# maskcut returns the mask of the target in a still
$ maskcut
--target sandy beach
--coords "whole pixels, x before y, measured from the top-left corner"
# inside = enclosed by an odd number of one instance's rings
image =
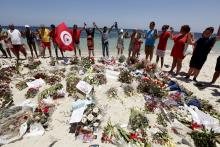
[[[49,126],[46,130],[44,136],[30,137],[26,137],[19,141],[8,144],[2,146],[4,147],[48,147],[52,142],[57,141],[52,147],[88,147],[92,144],[99,144],[100,147],[110,147],[115,145],[109,144],[105,144],[101,143],[102,130],[106,123],[110,119],[112,123],[128,124],[130,112],[130,108],[135,107],[139,107],[143,108],[145,103],[144,100],[143,95],[137,94],[131,97],[127,97],[125,96],[121,87],[121,83],[116,79],[112,79],[107,77],[107,84],[105,85],[95,86],[95,95],[97,102],[98,106],[104,109],[105,113],[104,119],[101,124],[101,127],[98,131],[98,138],[91,143],[83,143],[79,140],[75,140],[74,134],[69,133],[69,121],[71,113],[71,105],[75,98],[66,96],[64,98],[55,100],[55,110],[53,113],[49,122]],[[216,101],[220,99],[220,78],[214,85],[200,89],[196,86],[195,86],[193,81],[186,82],[182,76],[173,77],[173,79],[178,81],[182,85],[188,89],[194,93],[192,94],[199,98],[207,100],[217,109],[220,105],[220,103]],[[210,82],[213,75],[217,57],[220,55],[215,53],[209,55],[207,60],[198,78],[198,81],[206,82]],[[15,84],[20,80],[22,80],[22,77],[18,77],[13,79],[10,85],[11,86],[14,99],[14,104],[17,105],[21,104],[22,102],[26,100],[25,95],[27,89],[20,91],[15,88]],[[57,68],[61,68],[65,67],[67,69],[66,73],[68,73],[70,65],[63,65],[60,59],[59,64],[54,67],[49,66],[49,58],[44,59],[40,58],[41,64],[38,70],[44,70],[47,72],[52,69]],[[105,94],[107,89],[112,86],[117,87],[120,100],[109,100]],[[184,59],[183,63],[182,72],[187,72],[189,68],[189,63],[191,56],[189,55]],[[165,71],[169,71],[172,60],[168,52],[165,57],[165,64],[168,68],[164,67],[163,70]],[[171,133],[170,135],[173,139],[173,142],[179,147],[183,147],[188,145],[176,144],[182,139],[177,137]],[[0,61],[1,63],[5,62],[10,64],[11,60],[1,58]],[[149,121],[154,124],[156,118],[152,116],[153,117],[148,117]],[[73,56],[73,52],[66,52],[65,55],[69,56]],[[64,78],[61,82],[65,88],[66,86]],[[83,51],[83,56],[87,55],[87,51]],[[141,52],[141,58],[144,58],[144,52]],[[41,92],[47,86],[44,86],[40,88]],[[27,72],[25,69],[21,71],[23,74]],[[189,142],[194,142],[188,136]],[[159,146],[161,145],[154,144],[153,147]],[[26,60],[22,60],[23,63],[27,62]],[[34,98],[33,101],[37,101],[37,98]],[[96,54],[96,56],[100,57],[100,54]],[[116,54],[111,53],[114,57]],[[155,54],[153,60],[155,62]]]

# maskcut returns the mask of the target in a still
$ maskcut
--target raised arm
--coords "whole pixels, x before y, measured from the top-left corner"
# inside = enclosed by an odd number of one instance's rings
[[[86,23],[84,21],[84,27],[83,25],[82,31],[85,30],[86,30]]]
[[[93,22],[93,26],[101,33],[102,33],[102,30],[99,28],[97,26],[95,22]]]
[[[111,32],[114,26],[116,26],[117,23],[116,22],[110,27],[109,32],[110,33]]]
[[[170,29],[170,33],[171,33],[170,35],[170,39],[173,40],[174,36],[174,30],[171,26]]]

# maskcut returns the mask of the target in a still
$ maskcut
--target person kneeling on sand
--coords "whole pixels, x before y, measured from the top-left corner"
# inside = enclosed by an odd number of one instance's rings
[[[13,52],[19,61],[20,57],[19,52],[22,52],[26,59],[27,54],[22,42],[21,35],[20,31],[16,29],[15,29],[13,24],[9,25],[8,35],[13,47],[12,52]]]

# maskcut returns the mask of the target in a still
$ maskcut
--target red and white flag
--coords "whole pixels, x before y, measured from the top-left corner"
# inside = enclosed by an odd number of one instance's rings
[[[70,51],[75,50],[74,44],[73,43],[73,39],[71,30],[63,23],[62,23],[58,25],[55,30],[56,34],[55,32],[55,40],[60,49],[62,49],[64,51]]]

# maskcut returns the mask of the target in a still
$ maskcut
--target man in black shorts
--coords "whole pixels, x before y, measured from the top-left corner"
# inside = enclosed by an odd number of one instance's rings
[[[216,67],[215,68],[215,72],[213,76],[213,78],[211,82],[211,84],[214,84],[220,75],[220,55],[217,59]]]

